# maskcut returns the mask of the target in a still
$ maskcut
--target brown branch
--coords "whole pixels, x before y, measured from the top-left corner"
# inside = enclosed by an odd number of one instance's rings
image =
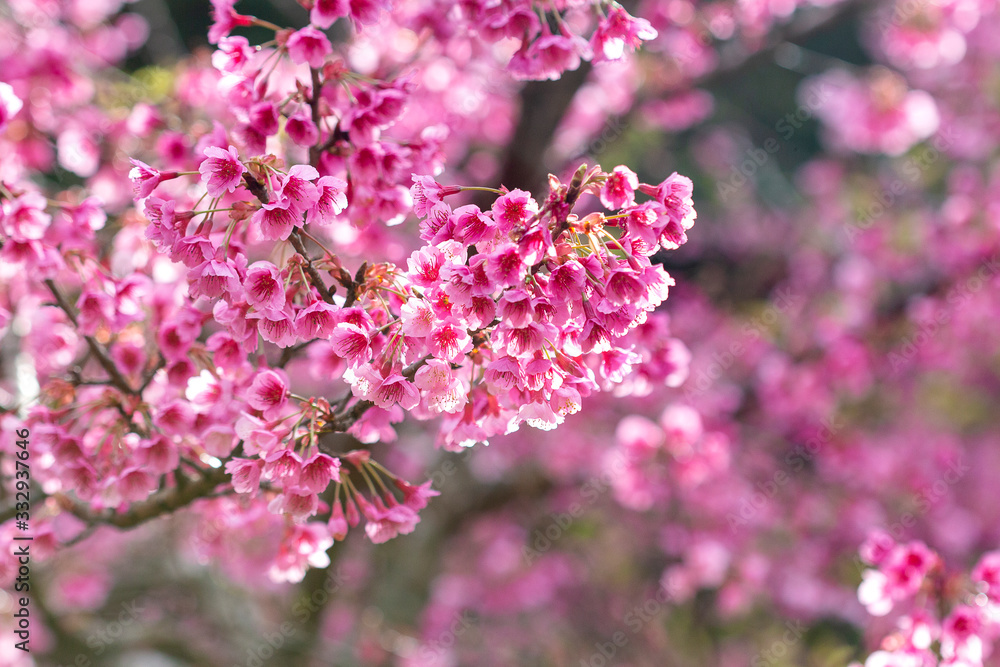
[[[158,360],[154,367],[149,370],[143,380],[138,391],[141,394],[152,381],[158,371],[166,366],[166,359],[162,354],[158,354]]]
[[[299,231],[297,229],[292,231],[289,239],[294,249],[302,256],[305,261],[304,267],[315,287],[325,301],[333,306],[333,294],[323,281],[319,273],[313,265],[313,261],[309,256]]]
[[[353,279],[347,288],[347,294],[345,302],[345,307],[349,307],[353,306],[357,299],[358,295],[358,290],[364,281],[364,277],[368,267],[367,262],[363,262],[361,266],[358,269]]]
[[[361,400],[335,416],[319,433],[345,432],[364,415],[367,410],[374,406],[373,402],[366,400]],[[403,376],[412,381],[417,371],[430,360],[430,354],[406,367],[402,372]],[[349,391],[346,395],[339,400],[344,403],[350,400],[351,395]]]
[[[279,360],[274,366],[280,368],[284,368],[297,354],[299,352],[318,340],[320,339],[312,339],[289,347],[283,348]]]
[[[110,383],[123,392],[130,395],[140,395],[139,391],[132,387],[120,372],[104,347],[96,339],[89,335],[84,335],[85,339],[91,352],[108,375]],[[67,315],[74,327],[78,327],[78,322],[73,310],[51,278],[43,281],[55,299],[57,304]]]
[[[255,178],[249,171],[243,173],[244,180],[250,192],[263,204],[268,204],[270,201],[267,190],[263,183]]]
[[[319,103],[322,85],[320,78],[320,69],[314,68],[310,68],[312,89],[309,104],[311,108],[311,119],[318,131],[321,126],[320,107]],[[309,146],[309,158],[310,164],[314,167],[318,167],[320,157],[325,148],[315,145]],[[331,133],[331,140],[335,134]]]
[[[201,477],[186,484],[155,494],[145,501],[132,505],[126,512],[118,513],[107,511],[96,513],[64,496],[61,503],[67,510],[88,524],[105,524],[124,529],[130,529],[156,518],[176,511],[212,494],[218,486],[228,481],[230,477],[223,465],[218,468],[206,469]]]
[[[532,190],[543,184],[548,172],[542,159],[577,92],[586,80],[591,68],[590,63],[584,62],[577,70],[566,72],[557,81],[532,81],[524,85],[519,94],[521,113],[496,182],[511,189],[516,188]]]
[[[322,279],[319,273],[314,267],[306,249],[301,235],[297,229],[293,229],[289,237],[292,246],[305,260],[305,269],[318,292],[325,301],[333,305],[333,295]],[[269,203],[269,196],[265,187],[260,181],[248,172],[245,172],[243,176],[246,184],[251,193],[263,204]],[[313,70],[315,76],[317,71]]]

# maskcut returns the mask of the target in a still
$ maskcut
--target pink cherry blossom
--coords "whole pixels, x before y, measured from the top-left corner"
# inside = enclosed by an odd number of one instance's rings
[[[20,98],[16,95],[12,86],[4,82],[0,82],[0,130],[2,130],[9,122],[23,107],[23,103]]]
[[[289,37],[286,45],[290,56],[294,62],[302,64],[307,63],[310,67],[317,68],[322,66],[326,57],[333,52],[329,41],[325,35],[310,25],[295,32]]]
[[[233,192],[240,186],[242,177],[246,169],[240,160],[236,148],[230,145],[226,150],[213,146],[206,148],[204,152],[206,159],[202,161],[199,170],[205,183],[210,197],[219,197],[225,192]]]
[[[279,270],[272,263],[265,261],[259,261],[247,267],[244,283],[246,298],[249,304],[257,309],[266,310],[270,309],[279,310],[284,307],[286,300],[285,290],[282,284]]]
[[[330,27],[339,18],[347,16],[350,11],[350,5],[348,0],[315,0],[312,8],[310,12],[310,19],[313,25],[324,30]]]
[[[287,403],[289,396],[287,383],[278,373],[268,370],[257,374],[249,388],[248,403],[253,409],[263,411],[265,419],[272,419],[280,414]]]

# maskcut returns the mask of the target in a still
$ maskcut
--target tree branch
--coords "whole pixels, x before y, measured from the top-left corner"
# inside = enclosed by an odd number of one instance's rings
[[[109,356],[107,351],[96,339],[89,335],[85,335],[84,337],[92,353],[107,374],[110,382],[117,388],[126,394],[138,396],[140,392],[131,386],[118,369],[115,363]],[[57,304],[67,315],[74,327],[78,327],[78,322],[73,310],[51,278],[43,281],[55,299]]]
[[[201,477],[183,486],[177,486],[171,489],[157,493],[145,501],[134,504],[126,512],[120,513],[109,511],[95,513],[78,503],[66,497],[61,498],[61,505],[77,517],[89,524],[105,524],[124,529],[130,529],[158,517],[175,512],[199,499],[209,496],[217,487],[229,480],[230,474],[224,470],[224,464],[219,467],[206,469]]]
[[[367,410],[374,406],[373,402],[366,400],[361,400],[338,414],[319,433],[345,432],[364,415]],[[401,374],[408,379],[412,381],[417,371],[431,359],[429,355],[405,367]],[[350,399],[352,393],[348,393],[340,400],[342,401]],[[334,454],[323,449],[329,454]]]
[[[577,70],[566,72],[557,81],[531,81],[524,85],[520,92],[521,115],[511,140],[496,182],[510,188],[520,188],[531,191],[543,184],[548,172],[542,159],[548,148],[557,129],[577,92],[585,81],[592,68],[589,62],[584,62]]]

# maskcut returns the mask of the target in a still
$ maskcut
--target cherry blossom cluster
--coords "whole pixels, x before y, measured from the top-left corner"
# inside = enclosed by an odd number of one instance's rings
[[[816,110],[818,116],[828,124],[831,144],[854,151],[872,153],[902,154],[917,143],[934,135],[940,124],[939,113],[933,97],[925,91],[908,89],[907,81],[899,74],[884,67],[876,67],[864,77],[857,77],[843,70],[833,70],[813,79],[805,89],[803,97],[807,97],[811,91],[822,91],[822,102]]]
[[[596,63],[616,61],[657,36],[657,32],[647,20],[633,16],[615,0],[578,3],[542,3],[527,0],[500,3],[477,2],[461,3],[440,2],[426,3],[402,3],[398,13],[400,25],[416,30],[428,29],[445,45],[470,40],[477,43],[476,48],[494,52],[494,57],[504,63],[508,72],[518,79],[535,80],[556,80],[565,72],[575,70],[585,61]]]
[[[163,251],[188,267],[189,297],[214,301],[213,318],[227,329],[211,335],[205,346],[217,366],[190,380],[185,396],[207,413],[219,414],[234,395],[224,387],[231,382],[246,395],[246,409],[235,425],[245,456],[226,463],[238,492],[256,495],[263,479],[281,491],[269,507],[303,522],[320,511],[319,495],[334,481],[338,488],[330,520],[331,534],[341,538],[348,530],[339,490],[344,489],[348,523],[358,525],[358,505],[374,542],[411,530],[429,492],[406,491],[402,506],[389,494],[366,501],[349,479],[339,477],[341,461],[318,450],[318,435],[346,428],[363,442],[395,439],[390,424],[407,412],[421,419],[441,415],[440,444],[453,451],[516,430],[521,423],[549,430],[580,409],[582,398],[602,387],[611,389],[645,361],[626,338],[666,297],[673,280],[648,258],[661,248],[678,248],[694,221],[690,181],[675,174],[658,185],[642,184],[626,166],[609,172],[581,167],[567,185],[552,176],[549,195],[540,205],[528,192],[502,190],[488,212],[470,204],[453,208],[444,200],[468,188],[440,185],[428,176],[414,176],[411,192],[425,246],[408,257],[406,271],[389,263],[362,266],[352,278],[331,250],[318,261],[293,252],[281,267],[266,260],[249,262],[244,243],[280,242],[330,224],[349,207],[346,180],[297,164],[284,171],[271,155],[242,162],[236,148],[207,147],[198,174],[209,199],[207,212],[176,211],[175,200],[159,199],[157,187],[180,177],[135,160],[130,176],[150,223],[146,236]],[[262,340],[284,349],[306,346],[329,380],[343,375],[357,401],[332,408],[328,399],[296,397],[281,369],[249,369],[246,361]],[[161,350],[169,363],[182,360],[201,321],[184,333],[181,321],[170,328]],[[684,372],[685,360],[674,355],[660,363],[661,383]],[[590,194],[611,213],[574,214],[578,198]],[[369,476],[381,484],[379,473],[367,459],[348,459],[376,493]],[[233,195],[226,227],[211,223],[219,201]],[[232,453],[233,439],[225,445],[226,428],[219,427],[220,447],[209,454],[221,457]],[[322,278],[324,272],[346,287],[344,296]]]
[[[699,413],[687,405],[673,404],[662,413],[658,423],[637,415],[630,415],[619,422],[616,432],[616,449],[607,453],[609,463],[622,456],[624,462],[621,473],[615,476],[613,483],[616,500],[626,508],[642,511],[667,502],[675,486],[695,487],[728,468],[730,443],[726,435],[720,432],[706,431]]]
[[[870,566],[863,574],[864,580],[858,590],[858,598],[874,616],[882,616],[895,609],[906,609],[895,619],[896,631],[882,639],[880,648],[867,658],[864,667],[876,667],[893,665],[981,667],[990,655],[995,641],[1000,634],[1000,552],[989,552],[983,555],[968,576],[947,571],[939,556],[920,541],[898,544],[886,532],[876,532],[861,546],[860,559]]]
[[[658,185],[642,184],[628,167],[579,169],[567,184],[551,176],[548,194],[540,201],[524,190],[445,186],[426,175],[441,171],[444,126],[414,127],[400,121],[415,86],[406,74],[386,81],[352,71],[321,30],[347,15],[360,27],[377,20],[383,6],[312,4],[308,27],[290,31],[236,11],[234,2],[213,3],[211,67],[182,72],[177,84],[186,114],[204,114],[188,133],[173,131],[161,110],[139,104],[124,123],[135,137],[122,138],[136,211],[125,214],[111,254],[100,256],[95,237],[108,218],[96,198],[50,201],[16,172],[3,188],[4,258],[42,281],[31,290],[33,335],[26,340],[45,399],[30,409],[28,419],[47,461],[39,476],[70,516],[67,540],[83,539],[101,519],[128,525],[150,507],[183,506],[221,486],[239,495],[246,517],[217,531],[229,544],[240,525],[272,530],[259,512],[285,518],[268,568],[273,579],[297,581],[360,521],[374,544],[412,531],[434,490],[403,481],[364,449],[341,448],[329,436],[346,432],[367,446],[394,441],[402,417],[440,418],[438,445],[454,451],[517,430],[522,423],[547,430],[558,426],[595,390],[648,394],[657,386],[678,384],[686,374],[686,349],[653,313],[674,282],[651,257],[682,245],[695,219],[690,179],[674,174]],[[423,246],[400,263],[355,256],[412,213],[421,218],[411,238]],[[6,83],[0,90],[5,121],[21,113],[24,99]],[[231,31],[252,25],[274,31],[274,40],[257,47]],[[486,190],[497,198],[489,209],[449,201]],[[289,368],[309,364],[309,381],[292,383]]]

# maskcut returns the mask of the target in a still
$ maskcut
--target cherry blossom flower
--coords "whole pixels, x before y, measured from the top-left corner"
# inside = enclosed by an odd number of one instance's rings
[[[304,113],[300,112],[287,118],[285,125],[285,130],[291,140],[298,145],[303,146],[314,146],[319,140],[320,136],[319,131],[312,119]]]
[[[279,553],[268,574],[277,582],[297,582],[302,580],[308,567],[323,568],[329,565],[330,561],[326,551],[334,543],[325,525],[310,522],[305,524],[295,525],[291,527],[281,543]]]
[[[317,200],[308,211],[306,220],[308,224],[328,225],[333,223],[338,215],[342,213],[348,206],[346,193],[347,187],[347,182],[340,178],[333,176],[322,176],[315,182],[319,195]]]
[[[285,306],[286,298],[285,291],[278,268],[268,261],[259,261],[247,267],[246,276],[243,285],[248,303],[255,308],[263,310],[271,309],[280,310]]]
[[[395,505],[387,508],[380,499],[374,498],[374,510],[366,514],[367,522],[365,528],[365,532],[373,544],[381,544],[399,535],[411,533],[420,519],[414,509],[406,505]]]
[[[212,0],[212,8],[211,15],[214,22],[209,29],[208,38],[210,43],[217,44],[233,29],[240,26],[247,26],[251,24],[250,17],[240,15],[234,10],[234,6],[238,0]]]
[[[259,491],[259,484],[264,463],[261,459],[249,460],[251,459],[234,459],[226,463],[225,470],[232,475],[233,487],[238,493],[256,495]]]
[[[275,371],[267,370],[256,375],[249,389],[247,401],[251,408],[262,411],[265,419],[273,419],[281,414],[288,401],[289,393],[287,382]]]
[[[205,183],[210,197],[219,197],[225,192],[234,192],[240,185],[246,169],[240,160],[236,148],[231,145],[225,150],[211,145],[203,151],[207,158],[199,165],[199,170]]]
[[[315,0],[310,13],[310,19],[312,24],[323,30],[327,29],[339,18],[348,16],[350,9],[350,5],[348,0]]]
[[[601,190],[600,196],[602,204],[610,210],[616,210],[635,205],[634,193],[639,184],[637,175],[625,166],[617,166],[609,175]]]
[[[655,39],[658,33],[647,20],[631,16],[619,5],[615,4],[609,8],[607,18],[600,22],[591,39],[591,47],[593,51],[593,59],[594,63],[620,59],[624,53],[627,46],[630,51],[639,47],[643,41],[647,41]]]
[[[322,66],[327,56],[333,52],[329,41],[325,35],[311,26],[307,26],[293,33],[288,39],[286,46],[292,61],[301,64],[307,64],[311,67],[318,68]]]

